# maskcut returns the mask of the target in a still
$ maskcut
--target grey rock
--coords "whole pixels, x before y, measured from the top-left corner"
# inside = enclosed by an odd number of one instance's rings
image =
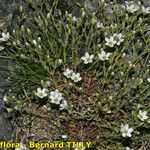
[[[0,0],[0,18],[5,20],[7,23],[7,25],[10,24],[13,14],[13,13],[18,6],[19,4],[19,2],[14,0]]]
[[[87,6],[89,10],[89,11],[93,12],[97,9],[98,5],[98,0],[91,0],[93,1],[89,0],[87,2]]]
[[[20,6],[24,6],[22,7],[26,10],[27,14],[29,13],[30,15],[31,9],[29,12],[29,8],[28,4],[21,0],[22,1],[18,0],[0,0],[0,21],[2,20],[7,23],[5,23],[7,30],[12,30],[18,27],[17,24],[19,23],[17,22],[18,20],[17,18],[19,14],[19,10]],[[39,4],[36,2],[39,0],[34,1],[37,3],[35,4]]]
[[[145,7],[150,7],[150,0],[142,0]]]
[[[4,67],[8,67],[9,65],[9,61],[5,59],[0,58],[0,141],[10,141],[11,139],[11,134],[13,129],[12,122],[12,121],[7,118],[7,115],[9,114],[6,113],[4,104],[2,98],[3,100],[3,96],[5,92],[5,87],[4,87],[6,79],[8,75],[8,74],[4,68]]]
[[[12,123],[7,117],[7,113],[3,111],[2,110],[1,108],[0,111],[0,141],[10,141],[11,140],[11,136],[13,131],[13,127]]]

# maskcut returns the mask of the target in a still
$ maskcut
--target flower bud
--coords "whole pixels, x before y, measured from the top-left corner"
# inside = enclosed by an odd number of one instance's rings
[[[31,32],[31,31],[28,27],[27,29],[27,33],[30,34]]]
[[[29,46],[29,43],[27,42],[24,44],[27,46]]]
[[[47,18],[50,18],[50,13],[48,13],[47,16]]]
[[[41,45],[38,45],[38,48],[41,49]]]
[[[20,6],[19,9],[20,12],[23,12],[23,6]]]
[[[33,40],[32,42],[36,47],[37,43],[36,40]]]
[[[14,41],[13,40],[13,45],[16,46],[18,44]]]
[[[41,41],[41,37],[38,37],[38,41]]]

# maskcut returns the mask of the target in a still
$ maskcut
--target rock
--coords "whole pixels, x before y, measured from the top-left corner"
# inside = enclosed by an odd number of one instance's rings
[[[4,59],[0,58],[0,141],[10,141],[11,139],[11,135],[13,130],[12,121],[7,118],[8,114],[6,113],[4,104],[2,98],[3,100],[3,96],[5,92],[4,84],[5,85],[6,78],[8,75],[8,74],[3,67],[7,67],[9,65],[9,61],[6,59]]]
[[[142,0],[145,7],[150,7],[150,0]]]
[[[5,0],[0,0],[0,18],[5,20],[7,22],[7,26],[9,24],[10,25],[14,10],[18,7],[19,4],[18,1],[9,0],[3,1]]]
[[[19,14],[19,10],[20,6],[24,6],[22,7],[27,10],[25,11],[30,14],[31,13],[31,9],[30,11],[28,11],[29,7],[28,4],[22,1],[18,0],[0,0],[0,22],[1,20],[3,24],[4,21],[7,29],[8,30],[10,30],[8,31],[15,29],[17,26],[17,17]],[[37,0],[36,0],[36,4],[37,2]]]
[[[2,99],[5,93],[6,77],[7,79],[8,75],[7,71],[2,68],[4,67],[8,68],[14,66],[12,62],[8,61],[8,60],[3,58],[3,56],[1,56],[0,59],[0,141],[8,141],[12,140],[12,136],[11,136],[14,130],[13,123],[12,125],[12,120],[9,120],[7,117],[8,115],[6,111],[5,112],[5,107],[3,102]],[[20,0],[0,0],[0,29],[4,29],[5,27],[9,32],[17,27],[17,19],[16,19],[19,13],[19,10],[20,6],[23,6],[26,10],[28,13],[28,14],[32,12],[27,10],[29,9],[29,8],[27,4],[22,1],[21,3]],[[37,3],[38,0],[36,0]]]
[[[11,121],[7,119],[7,113],[5,112],[1,109],[0,110],[0,141],[8,141],[12,140],[11,137],[13,130],[12,122]]]

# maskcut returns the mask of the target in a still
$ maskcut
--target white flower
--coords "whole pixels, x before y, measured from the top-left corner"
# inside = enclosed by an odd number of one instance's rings
[[[10,37],[10,36],[9,32],[6,33],[2,32],[2,38],[1,36],[0,41],[7,41]]]
[[[64,76],[68,77],[66,78],[71,78],[72,74],[73,74],[73,70],[70,70],[68,67],[64,73],[63,72]]]
[[[80,77],[80,73],[73,73],[71,77],[71,79],[75,82],[81,81],[83,79]]]
[[[73,16],[72,19],[75,23],[78,19],[76,16]]]
[[[100,55],[99,53],[98,55],[100,60],[104,61],[105,60],[109,60],[109,58],[111,54],[111,53],[108,52],[107,54],[105,51],[101,51]]]
[[[106,43],[104,44],[110,47],[114,47],[114,46],[117,42],[112,35],[110,38],[105,38]]]
[[[41,89],[42,88],[37,88],[37,92],[36,95],[40,98],[42,99],[43,98],[47,96],[46,89],[45,88]]]
[[[25,146],[21,143],[20,144],[20,148],[15,148],[15,150],[27,150],[27,147]]]
[[[130,147],[126,147],[125,150],[135,150],[133,149],[128,148]]]
[[[139,114],[136,116],[142,121],[143,121],[147,119],[148,119],[147,112],[148,111],[143,111],[143,113],[140,109],[139,111]]]
[[[113,35],[114,37],[117,41],[117,43],[115,44],[120,45],[124,40],[122,33],[116,34],[116,33]]]
[[[99,20],[96,24],[96,27],[99,28],[103,28],[104,27],[103,22],[102,24]]]
[[[64,100],[60,105],[60,110],[62,110],[66,108],[67,106],[68,105],[66,100]]]
[[[147,81],[150,82],[150,77],[149,78],[148,76]]]
[[[128,136],[126,137],[131,137],[132,135],[131,134],[133,131],[133,129],[128,127],[130,126],[127,124],[123,125],[122,123],[121,128],[122,136],[124,137]]]
[[[90,54],[86,52],[85,54],[86,55],[80,58],[84,61],[84,64],[92,63],[94,56],[95,55],[88,55]]]
[[[73,150],[85,150],[85,148],[76,148]],[[78,145],[78,147],[81,147],[82,146],[82,142],[79,142]]]
[[[134,13],[139,10],[140,7],[136,4],[132,3],[133,4],[127,4],[126,6],[126,10],[130,13]]]
[[[0,50],[1,52],[4,48],[5,47],[0,46]]]
[[[142,12],[146,14],[149,14],[150,12],[150,7],[144,8],[146,7],[142,6]]]
[[[49,98],[51,99],[51,103],[60,104],[60,102],[62,99],[62,92],[61,94],[57,88],[55,91],[51,91],[50,94]]]

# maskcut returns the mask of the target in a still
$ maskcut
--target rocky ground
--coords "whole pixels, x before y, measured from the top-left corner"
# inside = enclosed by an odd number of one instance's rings
[[[3,96],[5,92],[5,82],[7,74],[4,68],[10,67],[13,65],[7,59],[1,56],[0,57],[0,140],[2,141],[4,140],[9,141],[11,139],[11,135],[13,131],[13,123],[11,119],[9,118],[7,114],[4,106],[2,100]],[[0,29],[2,29],[6,27],[9,30],[13,28],[15,26],[11,26],[14,25],[15,19],[13,19],[17,13],[18,7],[22,4],[20,4],[19,0],[0,0]]]

